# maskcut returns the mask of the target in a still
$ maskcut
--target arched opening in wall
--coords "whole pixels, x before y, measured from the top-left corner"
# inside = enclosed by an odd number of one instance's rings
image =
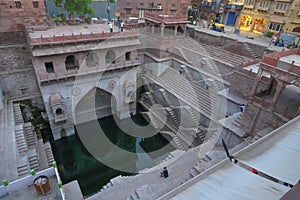
[[[174,35],[174,33],[175,27],[173,26],[166,26],[165,29],[165,35]]]
[[[239,27],[241,30],[249,31],[251,27],[252,23],[252,17],[248,15],[243,15],[245,16],[242,16]]]
[[[182,33],[184,33],[184,29],[183,26],[178,26],[177,28],[177,32],[180,33],[184,34]]]
[[[98,65],[99,63],[99,58],[97,54],[98,53],[93,52],[89,52],[86,58],[86,65],[89,67],[94,67]]]
[[[252,25],[251,30],[251,31],[255,33],[259,33],[259,34],[265,30],[267,22],[264,18],[256,18]]]
[[[113,63],[114,65],[116,57],[116,56],[114,51],[112,50],[108,50],[105,57],[105,63]]]
[[[297,28],[294,28],[292,32],[295,32],[300,33],[300,27],[295,27]]]
[[[114,106],[115,99],[114,101],[114,96],[107,92],[107,91],[94,87],[80,100],[76,106],[75,110],[76,116],[76,121],[80,122],[84,122],[93,120],[93,117],[97,116],[98,119],[106,117],[112,115],[112,103]]]
[[[57,115],[55,116],[63,115],[63,110],[60,108],[58,108],[55,113]]]
[[[131,52],[126,52],[125,55],[125,59],[126,61],[130,61],[131,59]]]
[[[66,108],[63,97],[60,93],[55,93],[50,96],[50,101],[49,99],[50,106],[52,110],[54,117],[54,122],[57,123],[62,122],[67,120],[67,117],[65,116]]]
[[[79,65],[78,61],[75,57],[74,55],[69,55],[68,57],[67,55],[65,62],[65,66],[67,71],[70,70],[74,70],[79,69]]]

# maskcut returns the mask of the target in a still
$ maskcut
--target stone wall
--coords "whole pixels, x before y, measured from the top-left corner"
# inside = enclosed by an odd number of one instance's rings
[[[4,96],[8,98],[27,97],[33,95],[39,95],[39,88],[37,83],[35,74],[32,63],[30,51],[27,45],[25,36],[23,32],[10,32],[6,33],[1,33],[0,36],[1,40],[0,47],[0,84],[2,88]]]
[[[250,43],[248,42],[244,42],[236,41],[236,40],[225,35],[222,35],[218,33],[213,34],[202,30],[197,30],[193,28],[189,27],[188,26],[187,33],[188,35],[197,41],[201,43],[207,44],[220,47],[223,49],[233,53],[248,57],[253,55],[253,52],[259,57],[261,58],[265,53],[265,52],[270,53],[271,51],[266,47],[255,44]],[[250,53],[249,49],[252,51],[254,51]],[[247,49],[245,45],[249,46],[248,47]]]
[[[47,25],[48,20],[46,16],[44,0],[21,0],[17,1],[11,0],[0,0],[0,32],[17,31],[24,30],[24,26]],[[34,8],[33,2],[37,2],[38,3],[38,7]],[[20,8],[17,7],[17,3],[15,2],[20,2]]]
[[[229,91],[230,89],[230,93],[236,94],[240,95],[244,97],[248,97],[251,95],[251,91],[254,84],[255,78],[255,73],[251,72],[253,73],[253,75],[245,74],[247,73],[242,73],[238,71],[234,71],[230,78],[230,82],[231,84]],[[257,91],[262,91],[267,89],[267,83],[261,81],[258,86],[257,89]]]

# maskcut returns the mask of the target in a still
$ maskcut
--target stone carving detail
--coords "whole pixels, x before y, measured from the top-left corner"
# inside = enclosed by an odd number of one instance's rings
[[[131,103],[135,101],[135,83],[132,81],[126,80],[124,86],[124,99],[125,103]]]
[[[110,82],[109,80],[108,87],[108,88],[113,89],[116,85],[116,81],[112,80]]]
[[[31,59],[28,59],[13,55],[0,55],[0,65],[3,70],[8,70],[19,68],[23,68],[31,64]]]
[[[72,93],[74,96],[77,96],[81,94],[81,88],[76,86],[74,88],[73,86]]]
[[[64,102],[64,100],[61,94],[59,93],[55,93],[50,96],[50,106],[52,110],[54,117],[54,122],[56,123],[63,122],[67,120],[66,114],[66,106]]]

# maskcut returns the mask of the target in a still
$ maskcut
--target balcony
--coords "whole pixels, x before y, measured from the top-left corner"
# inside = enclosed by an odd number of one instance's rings
[[[281,2],[292,3],[294,1],[292,0],[276,0],[276,2]]]
[[[254,9],[254,5],[244,5],[244,8],[249,9]]]
[[[286,15],[286,10],[274,10],[274,14],[281,15]]]
[[[63,122],[67,120],[67,117],[65,115],[61,114],[59,115],[55,115],[54,122],[56,123]]]
[[[108,65],[110,66],[104,67],[99,66],[92,68],[88,68],[84,67],[83,69],[68,71],[64,73],[55,73],[41,74],[39,75],[39,79],[41,84],[48,83],[50,83],[50,81],[56,81],[65,80],[76,76],[85,75],[103,72],[104,71],[108,71],[137,66],[141,64],[141,61],[137,59],[135,60],[120,62],[113,64]]]
[[[258,11],[261,12],[268,12],[269,8],[270,7],[258,7]]]
[[[230,4],[226,4],[225,7],[225,9],[229,10],[238,11],[242,10],[243,6],[242,5]]]

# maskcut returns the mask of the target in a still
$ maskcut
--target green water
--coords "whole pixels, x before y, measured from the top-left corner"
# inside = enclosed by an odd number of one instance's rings
[[[84,196],[89,196],[97,192],[113,178],[119,175],[133,175],[130,173],[122,172],[111,168],[103,164],[92,156],[83,145],[77,134],[72,136],[58,140],[52,143],[54,153],[62,180],[64,184],[74,180],[78,180],[81,189]],[[138,152],[140,153],[147,152],[147,154],[132,156],[124,158],[124,162],[120,162],[121,165],[129,166],[137,172],[144,168],[153,166],[157,161],[165,158],[174,149],[159,133],[153,136],[145,139],[137,138],[128,135],[121,130],[116,124],[113,117],[103,118],[98,120],[99,124],[104,131],[106,136],[118,147],[130,152]],[[96,121],[91,121],[93,122],[86,123],[76,127],[80,131],[84,130],[89,132],[98,130],[94,126]],[[138,124],[143,126],[148,124],[139,116],[134,118],[134,121]],[[103,156],[114,158],[117,156],[112,153],[108,150]],[[162,148],[164,146],[164,151],[153,153],[153,152]],[[121,123],[126,125],[126,120]],[[99,146],[101,146],[101,141],[99,141]]]

